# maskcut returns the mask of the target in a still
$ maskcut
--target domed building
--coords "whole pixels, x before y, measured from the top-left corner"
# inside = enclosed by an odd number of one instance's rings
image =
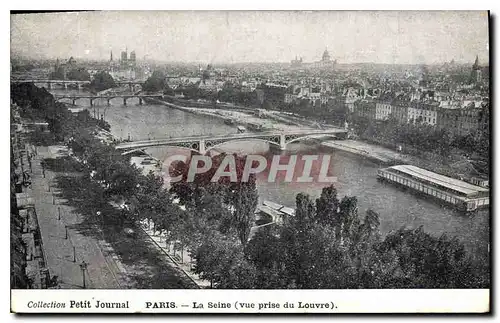
[[[333,68],[336,64],[336,60],[334,60],[332,61],[329,53],[327,49],[324,50],[321,61],[317,62],[314,64],[316,68]]]
[[[330,56],[327,49],[325,49],[325,50],[322,57],[322,62],[329,62],[330,60]]]
[[[327,49],[324,50],[321,60],[319,61],[308,63],[303,62],[302,57],[300,59],[294,58],[296,59],[291,61],[291,67],[293,68],[297,68],[301,67],[306,68],[327,69],[331,69],[334,68],[337,63],[337,61],[336,60],[332,60],[330,55]]]

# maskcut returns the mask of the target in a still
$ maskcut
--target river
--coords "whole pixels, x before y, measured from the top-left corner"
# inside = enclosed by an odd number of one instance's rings
[[[334,184],[341,196],[354,196],[358,197],[359,213],[363,218],[366,209],[372,209],[380,215],[380,228],[382,235],[401,227],[416,228],[422,225],[425,231],[435,235],[445,234],[458,237],[464,244],[474,258],[484,264],[489,258],[488,244],[490,239],[489,210],[483,210],[472,216],[459,213],[450,208],[377,180],[377,169],[382,166],[363,158],[310,143],[298,143],[290,144],[285,152],[277,151],[264,142],[247,141],[223,144],[220,149],[230,152],[256,153],[263,154],[270,160],[274,154],[281,154],[284,160],[292,154],[300,154],[331,155],[329,174],[338,178]],[[221,119],[197,115],[159,105],[139,105],[138,99],[129,99],[125,108],[121,98],[111,100],[111,107],[106,107],[106,102],[98,102],[99,112],[111,126],[111,132],[118,137],[125,138],[129,136],[133,140],[200,135],[220,135],[237,133],[237,128],[224,124]],[[257,186],[261,200],[268,200],[291,207],[295,207],[295,195],[300,192],[305,192],[314,198],[318,197],[326,183],[297,184],[284,182],[282,175],[277,181],[267,182],[267,172],[258,176]],[[190,154],[186,149],[163,147],[147,149],[148,153],[161,160],[175,153]],[[89,106],[87,99],[77,103]],[[314,167],[313,172],[318,170]]]

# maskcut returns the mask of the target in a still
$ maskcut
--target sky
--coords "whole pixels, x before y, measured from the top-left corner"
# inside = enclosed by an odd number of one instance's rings
[[[325,49],[340,63],[367,63],[412,64],[449,62],[453,59],[457,62],[473,62],[477,54],[481,63],[488,63],[488,14],[484,11],[95,11],[93,12],[46,13],[11,15],[11,53],[34,58],[66,58],[108,59],[112,49],[114,58],[118,59],[121,50],[135,51],[138,60],[145,59],[207,63],[269,62],[289,62],[297,56],[308,62],[319,61]]]

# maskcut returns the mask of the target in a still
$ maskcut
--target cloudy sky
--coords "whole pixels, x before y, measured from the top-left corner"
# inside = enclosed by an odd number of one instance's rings
[[[209,62],[288,62],[297,55],[309,62],[319,60],[326,47],[331,55],[341,63],[365,62],[388,63],[433,63],[449,61],[471,62],[478,55],[481,62],[488,62],[488,14],[482,11],[436,11],[432,12],[390,11],[385,12],[355,11],[235,11],[227,12],[205,11],[107,11],[103,12],[93,12],[11,15],[11,53],[35,57],[44,57],[108,59],[110,50],[117,59],[121,50],[135,50],[139,59],[147,58],[168,61]]]

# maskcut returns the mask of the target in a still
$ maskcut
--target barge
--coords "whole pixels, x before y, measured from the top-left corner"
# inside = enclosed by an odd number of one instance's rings
[[[425,195],[431,196],[448,204],[454,205],[461,211],[469,212],[489,206],[489,189],[475,185],[459,180],[442,175],[411,165],[397,165],[387,168],[379,169],[377,174],[379,179],[400,185]]]

